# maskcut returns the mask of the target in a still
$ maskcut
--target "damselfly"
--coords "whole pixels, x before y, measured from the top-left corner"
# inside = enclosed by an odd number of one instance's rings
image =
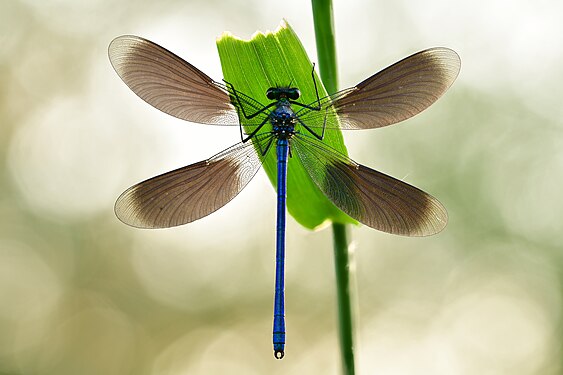
[[[436,198],[408,184],[359,164],[323,143],[325,130],[332,126],[344,129],[372,129],[397,123],[417,114],[432,104],[450,87],[460,71],[460,58],[454,51],[446,48],[432,48],[414,54],[394,64],[351,88],[320,98],[312,66],[316,100],[311,103],[301,103],[299,88],[290,86],[265,88],[265,94],[270,103],[264,105],[236,89],[232,84],[216,82],[192,65],[157,44],[136,36],[121,36],[112,41],[109,47],[109,58],[117,73],[133,92],[157,109],[183,120],[205,124],[239,126],[242,141],[206,160],[152,178],[130,187],[116,200],[115,209],[117,217],[126,224],[141,228],[164,228],[186,224],[212,213],[233,199],[255,175],[268,153],[275,148],[277,156],[277,203],[276,270],[273,339],[275,358],[283,358],[285,343],[284,281],[287,158],[296,155],[318,188],[339,208],[351,217],[368,226],[389,233],[408,236],[424,236],[438,233],[447,224],[447,211]]]

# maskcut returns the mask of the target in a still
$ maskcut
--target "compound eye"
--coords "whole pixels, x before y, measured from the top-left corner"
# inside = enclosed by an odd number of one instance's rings
[[[288,91],[288,98],[292,100],[296,100],[300,97],[300,93],[299,89],[295,88],[293,88]]]
[[[278,96],[279,96],[277,90],[276,90],[273,88],[269,88],[266,93],[266,95],[268,99],[273,100],[279,99]]]

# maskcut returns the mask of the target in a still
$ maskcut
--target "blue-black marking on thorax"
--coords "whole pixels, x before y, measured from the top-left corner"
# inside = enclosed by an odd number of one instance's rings
[[[289,101],[285,98],[280,98],[276,104],[276,108],[269,114],[270,119],[273,129],[273,134],[279,139],[290,139],[295,133],[295,126],[298,121]]]

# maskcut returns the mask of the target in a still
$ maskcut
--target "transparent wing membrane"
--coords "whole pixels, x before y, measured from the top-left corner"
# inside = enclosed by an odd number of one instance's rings
[[[322,127],[325,115],[329,118],[338,117],[341,129],[368,129],[381,127],[397,123],[416,115],[428,107],[442,96],[455,80],[459,72],[461,64],[459,56],[452,50],[445,48],[432,48],[414,54],[392,65],[368,78],[354,87],[336,93],[320,100],[322,111],[312,111],[304,108],[296,113],[309,127]],[[332,122],[327,120],[327,128]],[[339,124],[334,120],[332,124]]]
[[[125,191],[117,200],[115,206],[115,213],[122,222],[135,227],[144,228],[163,228],[172,227],[188,223],[208,215],[225,205],[237,195],[255,175],[262,163],[258,155],[255,151],[253,142],[237,144],[206,160],[169,172],[134,185]],[[261,134],[254,139],[254,143],[265,148],[272,136],[268,134]]]
[[[292,140],[292,148],[299,157],[303,165],[320,190],[339,208],[353,218],[372,228],[389,233],[407,236],[425,236],[435,234],[444,228],[448,219],[446,210],[437,199],[417,188],[406,183],[357,163],[327,146],[321,141],[309,136],[298,134]]]
[[[198,69],[166,49],[154,43],[142,38],[134,36],[121,36],[111,42],[108,53],[111,63],[118,74],[131,90],[148,103],[165,113],[184,120],[205,124],[222,125],[239,125],[235,107],[231,104],[229,94],[224,88]]]

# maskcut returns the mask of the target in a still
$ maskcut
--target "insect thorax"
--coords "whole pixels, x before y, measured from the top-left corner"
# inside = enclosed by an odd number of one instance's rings
[[[296,116],[289,102],[280,101],[277,105],[275,109],[270,113],[270,121],[272,125],[274,134],[279,137],[289,137],[294,134],[294,129],[297,122]]]

